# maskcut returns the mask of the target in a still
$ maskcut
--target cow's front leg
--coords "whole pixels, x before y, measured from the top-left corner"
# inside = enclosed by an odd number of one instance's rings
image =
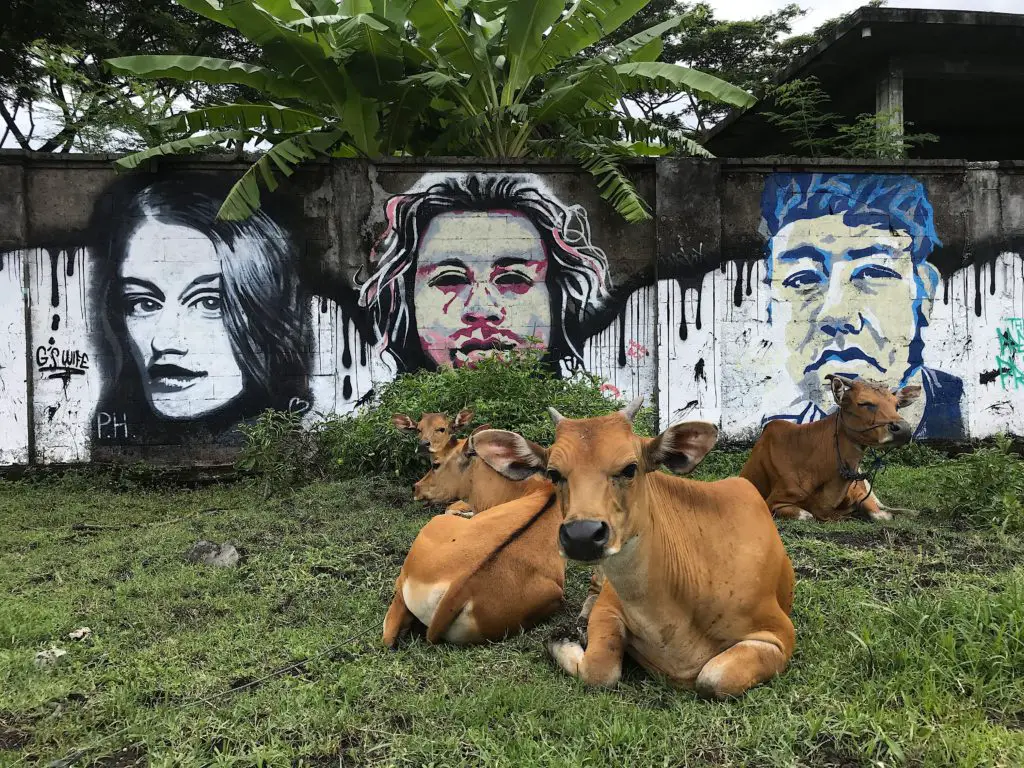
[[[791,490],[786,489],[782,492],[772,491],[766,499],[766,503],[773,516],[785,519],[793,519],[807,521],[816,519],[811,513],[797,504],[786,499],[798,498],[802,497],[793,494]]]
[[[718,699],[739,697],[750,688],[765,682],[780,674],[787,666],[788,656],[783,650],[786,646],[780,638],[769,632],[760,632],[741,641],[709,660],[700,671],[696,681],[696,689],[700,695]]]
[[[579,622],[585,625],[589,620],[590,615],[602,590],[605,580],[603,572],[599,566],[595,566],[592,575],[588,589],[588,593],[580,612],[578,619]]]
[[[815,520],[813,514],[798,505],[790,503],[777,503],[773,505],[770,504],[769,507],[773,516],[785,519],[793,519],[803,521],[810,521]]]
[[[469,504],[461,500],[453,503],[448,506],[445,511],[445,514],[458,516],[465,518],[470,518],[474,516],[475,512]]]
[[[586,651],[577,641],[561,639],[548,641],[547,647],[551,656],[561,668],[574,677],[578,677],[587,685],[614,686],[619,681],[622,671],[622,663],[626,645],[626,629],[617,597],[606,583],[591,612],[587,628],[588,642]]]

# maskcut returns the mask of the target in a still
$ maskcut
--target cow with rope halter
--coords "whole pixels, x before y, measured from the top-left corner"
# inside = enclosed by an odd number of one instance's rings
[[[885,506],[879,501],[872,487],[874,475],[882,463],[877,460],[869,472],[860,472],[860,465],[868,448],[897,448],[910,442],[913,430],[897,411],[920,397],[921,386],[911,385],[893,390],[884,384],[871,380],[830,375],[828,379],[838,408],[826,418],[807,424],[795,424],[779,420],[767,423],[740,474],[756,487],[766,501],[773,515],[781,518],[824,521],[843,518],[859,510],[873,520],[891,520],[892,512],[909,511]]]

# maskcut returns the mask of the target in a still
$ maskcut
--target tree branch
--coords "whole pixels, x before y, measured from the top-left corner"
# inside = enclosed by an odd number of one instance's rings
[[[2,141],[0,141],[0,147],[6,140],[8,133],[14,136],[20,147],[25,150],[30,150],[31,148],[28,140],[18,127],[15,121],[16,111],[13,116],[8,110],[6,105],[2,99],[0,99],[0,114],[3,118],[7,127]]]

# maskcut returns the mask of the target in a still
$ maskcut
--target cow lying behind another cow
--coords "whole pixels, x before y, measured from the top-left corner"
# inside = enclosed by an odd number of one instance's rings
[[[859,507],[873,520],[891,519],[891,510],[883,506],[858,468],[867,447],[897,447],[911,441],[911,426],[897,414],[898,409],[914,401],[921,393],[920,385],[906,386],[895,392],[883,384],[859,378],[855,380],[829,375],[829,379],[838,407],[834,413],[816,422],[800,425],[782,421],[772,421],[765,426],[740,474],[756,487],[774,515],[784,518],[831,520],[851,514]]]
[[[475,434],[472,446],[481,459],[510,479],[520,480],[542,472],[555,484],[564,519],[556,533],[566,557],[600,565],[606,579],[588,620],[588,647],[566,640],[549,642],[549,651],[563,669],[590,684],[613,685],[620,679],[624,652],[674,683],[713,697],[736,696],[784,671],[792,654],[796,637],[790,616],[795,575],[766,503],[749,482],[738,477],[707,484],[660,473],[659,465],[684,474],[696,467],[717,440],[717,427],[699,421],[674,425],[654,439],[635,436],[631,422],[641,403],[639,398],[622,412],[598,418],[569,420],[552,410],[557,436],[550,449],[544,449],[511,432],[488,430]]]
[[[392,648],[416,620],[426,626],[428,642],[474,643],[498,639],[530,627],[558,611],[563,603],[565,560],[558,552],[557,534],[561,516],[551,483],[542,477],[519,482],[507,480],[474,457],[470,439],[460,440],[417,486],[418,497],[444,501],[464,494],[475,509],[488,511],[469,520],[452,514],[435,516],[420,530],[405,560],[395,586],[394,597],[384,622],[383,643]],[[452,492],[446,484],[457,484],[467,481],[466,494]]]

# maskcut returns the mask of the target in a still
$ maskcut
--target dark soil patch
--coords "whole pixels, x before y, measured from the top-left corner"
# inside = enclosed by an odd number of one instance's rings
[[[1012,567],[1015,563],[1012,555],[1004,550],[994,551],[956,536],[945,536],[938,532],[919,532],[879,527],[875,530],[853,531],[834,531],[824,530],[802,531],[783,531],[783,538],[795,543],[802,540],[811,540],[827,542],[842,547],[863,550],[890,550],[907,552],[929,558],[931,562],[921,564],[921,569],[929,572],[950,571],[971,572],[976,571],[995,572]]]
[[[33,719],[10,712],[0,712],[0,750],[18,750],[23,748],[31,741],[32,735],[29,729]]]
[[[94,765],[106,768],[132,768],[136,766],[143,766],[148,765],[147,754],[144,744],[132,744],[110,755],[98,758]]]
[[[986,711],[986,718],[992,723],[1012,731],[1024,731],[1024,710],[1009,713],[1005,713],[990,709]]]

